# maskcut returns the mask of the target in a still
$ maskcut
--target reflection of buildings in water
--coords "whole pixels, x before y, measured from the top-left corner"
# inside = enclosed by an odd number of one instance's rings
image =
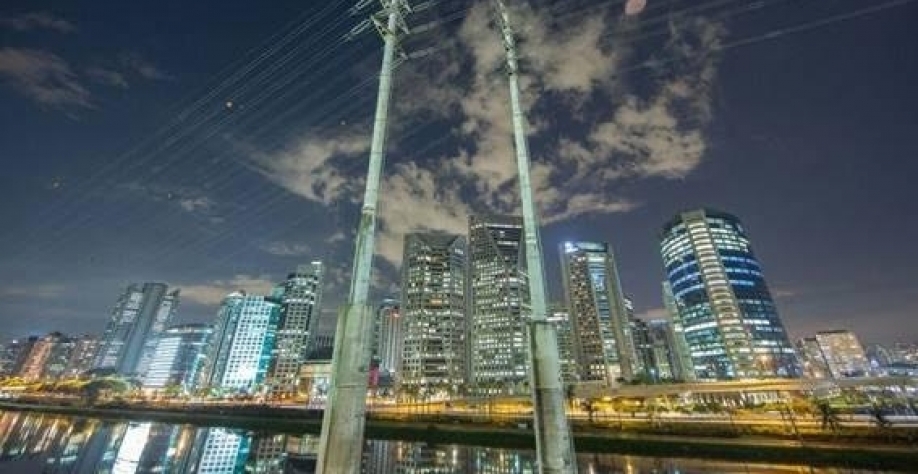
[[[246,466],[246,472],[257,473],[284,473],[287,457],[287,436],[282,434],[269,435],[268,433],[263,435],[256,435],[253,440],[250,454]]]
[[[195,452],[196,464],[192,466],[191,472],[202,474],[230,474],[244,471],[245,464],[249,454],[252,438],[247,433],[237,430],[222,428],[203,428],[198,430],[195,445]]]
[[[534,460],[534,452],[526,451],[513,451],[501,449],[481,448],[475,448],[473,458],[474,472],[485,474],[530,474],[535,473]]]
[[[424,443],[413,443],[397,441],[391,441],[396,457],[395,470],[390,472],[398,474],[457,474],[480,471],[473,469],[473,465],[470,461],[470,447],[454,445],[432,445]]]
[[[190,462],[190,453],[196,429],[187,425],[170,425],[158,423],[137,423],[131,422],[128,426],[119,447],[112,470],[113,474],[125,473],[130,474],[141,472],[187,472]]]
[[[385,474],[394,472],[395,468],[396,446],[398,443],[389,441],[375,440],[366,440],[363,452],[363,464],[361,470],[362,474],[371,474],[380,473]]]

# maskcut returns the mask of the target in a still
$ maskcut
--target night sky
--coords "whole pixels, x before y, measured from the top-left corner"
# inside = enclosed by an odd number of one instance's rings
[[[0,296],[0,337],[49,332],[101,333],[118,293],[130,282],[164,281],[183,289],[178,322],[212,321],[222,295],[239,288],[261,293],[300,263],[323,258],[330,268],[324,310],[331,315],[346,293],[373,111],[381,43],[373,29],[342,39],[365,15],[349,16],[350,1],[92,2],[12,0],[0,7]],[[565,239],[609,241],[615,248],[625,289],[642,315],[661,316],[659,230],[678,211],[705,206],[733,213],[744,221],[784,320],[794,337],[821,330],[850,327],[867,342],[918,341],[916,269],[918,265],[918,196],[913,188],[918,166],[918,2],[877,0],[650,0],[642,13],[626,18],[622,1],[511,1],[520,36],[525,102],[530,111],[534,182],[545,225],[542,235],[552,294],[560,297],[557,245]],[[378,245],[376,294],[395,290],[403,233],[420,230],[466,231],[468,212],[515,212],[518,200],[501,48],[489,2],[439,0],[408,18],[416,30],[403,44],[411,57],[398,67]]]

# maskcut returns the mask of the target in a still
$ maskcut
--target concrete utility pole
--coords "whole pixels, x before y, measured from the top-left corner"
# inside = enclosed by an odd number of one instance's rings
[[[324,414],[316,468],[316,474],[358,474],[361,467],[370,358],[369,344],[373,313],[368,301],[375,244],[379,184],[384,159],[394,54],[401,34],[408,34],[402,15],[411,11],[406,0],[381,0],[384,10],[370,18],[384,40],[384,47],[365,193],[356,242],[351,285],[347,304],[339,311],[329,395]],[[362,0],[351,12],[358,12],[372,2]],[[353,29],[352,35],[360,32],[368,22]]]
[[[507,9],[502,0],[495,0],[499,15],[499,22],[507,55],[506,63],[509,86],[522,207],[527,268],[528,272],[532,315],[529,330],[530,375],[534,413],[534,424],[539,472],[543,474],[576,474],[577,468],[572,439],[565,411],[565,395],[563,387],[556,333],[555,329],[547,319],[547,302],[536,208],[533,198],[530,176],[530,162],[526,132],[525,116],[521,108],[516,44]]]

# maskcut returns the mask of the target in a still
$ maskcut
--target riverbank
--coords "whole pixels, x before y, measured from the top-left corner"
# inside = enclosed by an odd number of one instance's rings
[[[886,443],[883,438],[863,439],[766,436],[740,433],[716,427],[688,425],[683,427],[661,426],[652,431],[646,429],[626,431],[575,422],[573,426],[576,447],[579,453],[606,453],[693,458],[697,457],[737,461],[776,463],[801,463],[810,465],[914,472],[918,463],[918,446],[914,443]],[[115,420],[156,422],[228,427],[259,431],[284,432],[292,434],[318,433],[321,425],[321,411],[259,406],[228,407],[224,406],[198,407],[187,409],[144,406],[74,406],[8,401],[0,401],[0,410],[24,411]],[[372,415],[367,422],[367,436],[371,438],[425,442],[436,444],[457,444],[519,449],[534,449],[534,438],[531,429],[490,424],[461,422],[456,418],[433,417],[417,421],[399,421]]]

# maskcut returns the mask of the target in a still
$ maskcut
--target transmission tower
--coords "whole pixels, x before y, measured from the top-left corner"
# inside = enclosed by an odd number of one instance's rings
[[[368,302],[377,223],[377,208],[380,178],[383,165],[387,133],[388,112],[392,89],[392,74],[395,51],[401,37],[409,32],[403,17],[412,10],[406,0],[381,0],[383,10],[355,28],[349,36],[358,34],[371,25],[375,26],[384,40],[384,46],[366,186],[359,227],[357,232],[350,290],[347,304],[339,311],[333,359],[330,391],[324,414],[316,468],[316,474],[358,474],[361,466],[370,357],[369,336],[372,326],[373,311]],[[361,0],[350,12],[358,13],[370,4],[373,0]]]
[[[538,471],[542,474],[575,474],[577,470],[572,438],[565,411],[565,397],[561,375],[558,346],[555,329],[547,318],[547,301],[538,222],[530,178],[530,162],[526,132],[525,116],[520,103],[519,71],[515,37],[507,8],[502,0],[495,0],[506,54],[506,67],[509,85],[523,219],[527,270],[529,275],[531,314],[529,337],[530,374],[538,465]]]

